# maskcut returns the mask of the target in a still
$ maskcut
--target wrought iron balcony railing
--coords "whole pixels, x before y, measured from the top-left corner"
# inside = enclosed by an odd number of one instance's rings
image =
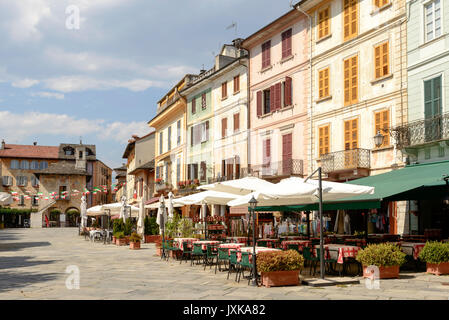
[[[208,184],[212,183],[226,181],[238,179],[240,179],[248,176],[248,168],[242,168],[237,172],[233,172],[224,176],[219,176],[211,178],[208,179]]]
[[[403,126],[399,126],[393,129],[392,132],[400,149],[407,147],[418,145],[421,145],[432,142],[449,139],[449,113],[427,119],[415,121]]]
[[[321,165],[324,173],[329,173],[339,171],[352,170],[360,168],[370,168],[370,150],[358,148],[358,149],[347,150],[336,152],[326,154],[321,156]]]
[[[284,176],[303,176],[303,160],[293,159],[289,159],[291,160],[287,160],[276,162],[272,162],[260,165],[251,165],[250,172],[253,176],[257,176],[261,178],[265,177]]]

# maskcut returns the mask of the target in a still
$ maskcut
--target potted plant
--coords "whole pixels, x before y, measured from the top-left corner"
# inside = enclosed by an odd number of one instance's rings
[[[124,226],[124,233],[127,243],[128,245],[130,241],[130,237],[132,233],[134,225],[131,219],[132,218],[128,218],[125,223]]]
[[[262,284],[267,287],[276,286],[299,285],[299,274],[304,264],[304,257],[294,250],[289,250],[285,251],[268,251],[257,254],[256,260],[257,268],[261,273]]]
[[[113,243],[116,243],[117,237],[117,233],[125,231],[124,230],[124,224],[122,219],[115,219],[113,223]]]
[[[126,238],[124,233],[123,231],[121,232],[117,232],[115,238],[116,236],[116,245],[120,246],[128,244],[127,243]]]
[[[436,275],[449,274],[449,243],[436,242],[427,242],[423,249],[421,251],[419,255],[420,260],[426,262],[427,273],[431,273]]]
[[[357,255],[356,260],[362,264],[363,268],[363,276],[366,278],[372,278],[372,273],[368,269],[369,266],[375,266],[379,268],[379,278],[382,279],[399,278],[399,267],[406,262],[406,254],[402,252],[398,245],[382,243],[380,244],[373,244],[369,245],[364,249],[360,250]]]
[[[161,238],[159,234],[159,227],[156,222],[156,217],[150,217],[146,216],[144,220],[144,227],[145,243],[154,243]]]
[[[130,249],[131,249],[135,250],[140,249],[140,243],[142,239],[142,237],[138,234],[134,232],[133,232],[129,239],[130,241]]]

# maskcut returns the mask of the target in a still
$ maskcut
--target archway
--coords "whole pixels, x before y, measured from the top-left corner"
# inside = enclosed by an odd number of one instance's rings
[[[78,208],[74,207],[70,207],[65,210],[66,217],[66,226],[69,227],[76,227],[79,225],[80,221],[80,211]]]

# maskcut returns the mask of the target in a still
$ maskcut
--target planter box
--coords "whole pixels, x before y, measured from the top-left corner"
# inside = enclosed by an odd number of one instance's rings
[[[116,245],[121,246],[129,244],[127,243],[127,239],[125,238],[121,238],[123,239],[116,239]]]
[[[291,271],[281,271],[265,272],[261,272],[261,276],[262,284],[267,287],[282,286],[290,286],[288,285],[296,286],[300,284],[299,277],[299,270],[295,270]]]
[[[112,243],[115,244],[116,242],[116,238],[114,235],[112,238]]]
[[[130,245],[130,236],[126,236],[125,238],[127,246],[129,243]]]
[[[425,271],[428,273],[434,274],[439,276],[440,275],[449,274],[449,262],[442,262],[444,263],[436,264],[426,263],[427,270]]]
[[[156,243],[158,240],[160,243],[161,239],[161,236],[159,235],[145,235],[145,243]]]
[[[135,250],[137,250],[141,248],[140,245],[140,241],[138,242],[130,242],[130,249]]]
[[[399,278],[399,266],[390,266],[386,267],[383,266],[379,267],[379,279],[386,279]],[[367,271],[367,266],[363,266],[363,277],[366,278],[370,278],[374,275],[372,273]]]

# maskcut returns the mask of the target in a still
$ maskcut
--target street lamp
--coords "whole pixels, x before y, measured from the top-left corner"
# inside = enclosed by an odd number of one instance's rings
[[[376,147],[380,147],[384,142],[385,136],[381,134],[380,129],[374,137],[373,136],[374,142]]]
[[[160,220],[162,228],[162,252],[161,259],[164,258],[166,258],[165,251],[165,236],[164,232],[165,226],[164,216],[165,210],[165,201],[161,201],[160,203],[160,207],[161,213]]]
[[[252,212],[253,226],[253,253],[253,274],[251,286],[257,286],[257,278],[256,259],[256,252],[255,245],[256,247],[255,230],[256,226],[255,221],[255,210],[258,202],[257,201],[253,196],[249,202],[250,208],[251,214]]]

